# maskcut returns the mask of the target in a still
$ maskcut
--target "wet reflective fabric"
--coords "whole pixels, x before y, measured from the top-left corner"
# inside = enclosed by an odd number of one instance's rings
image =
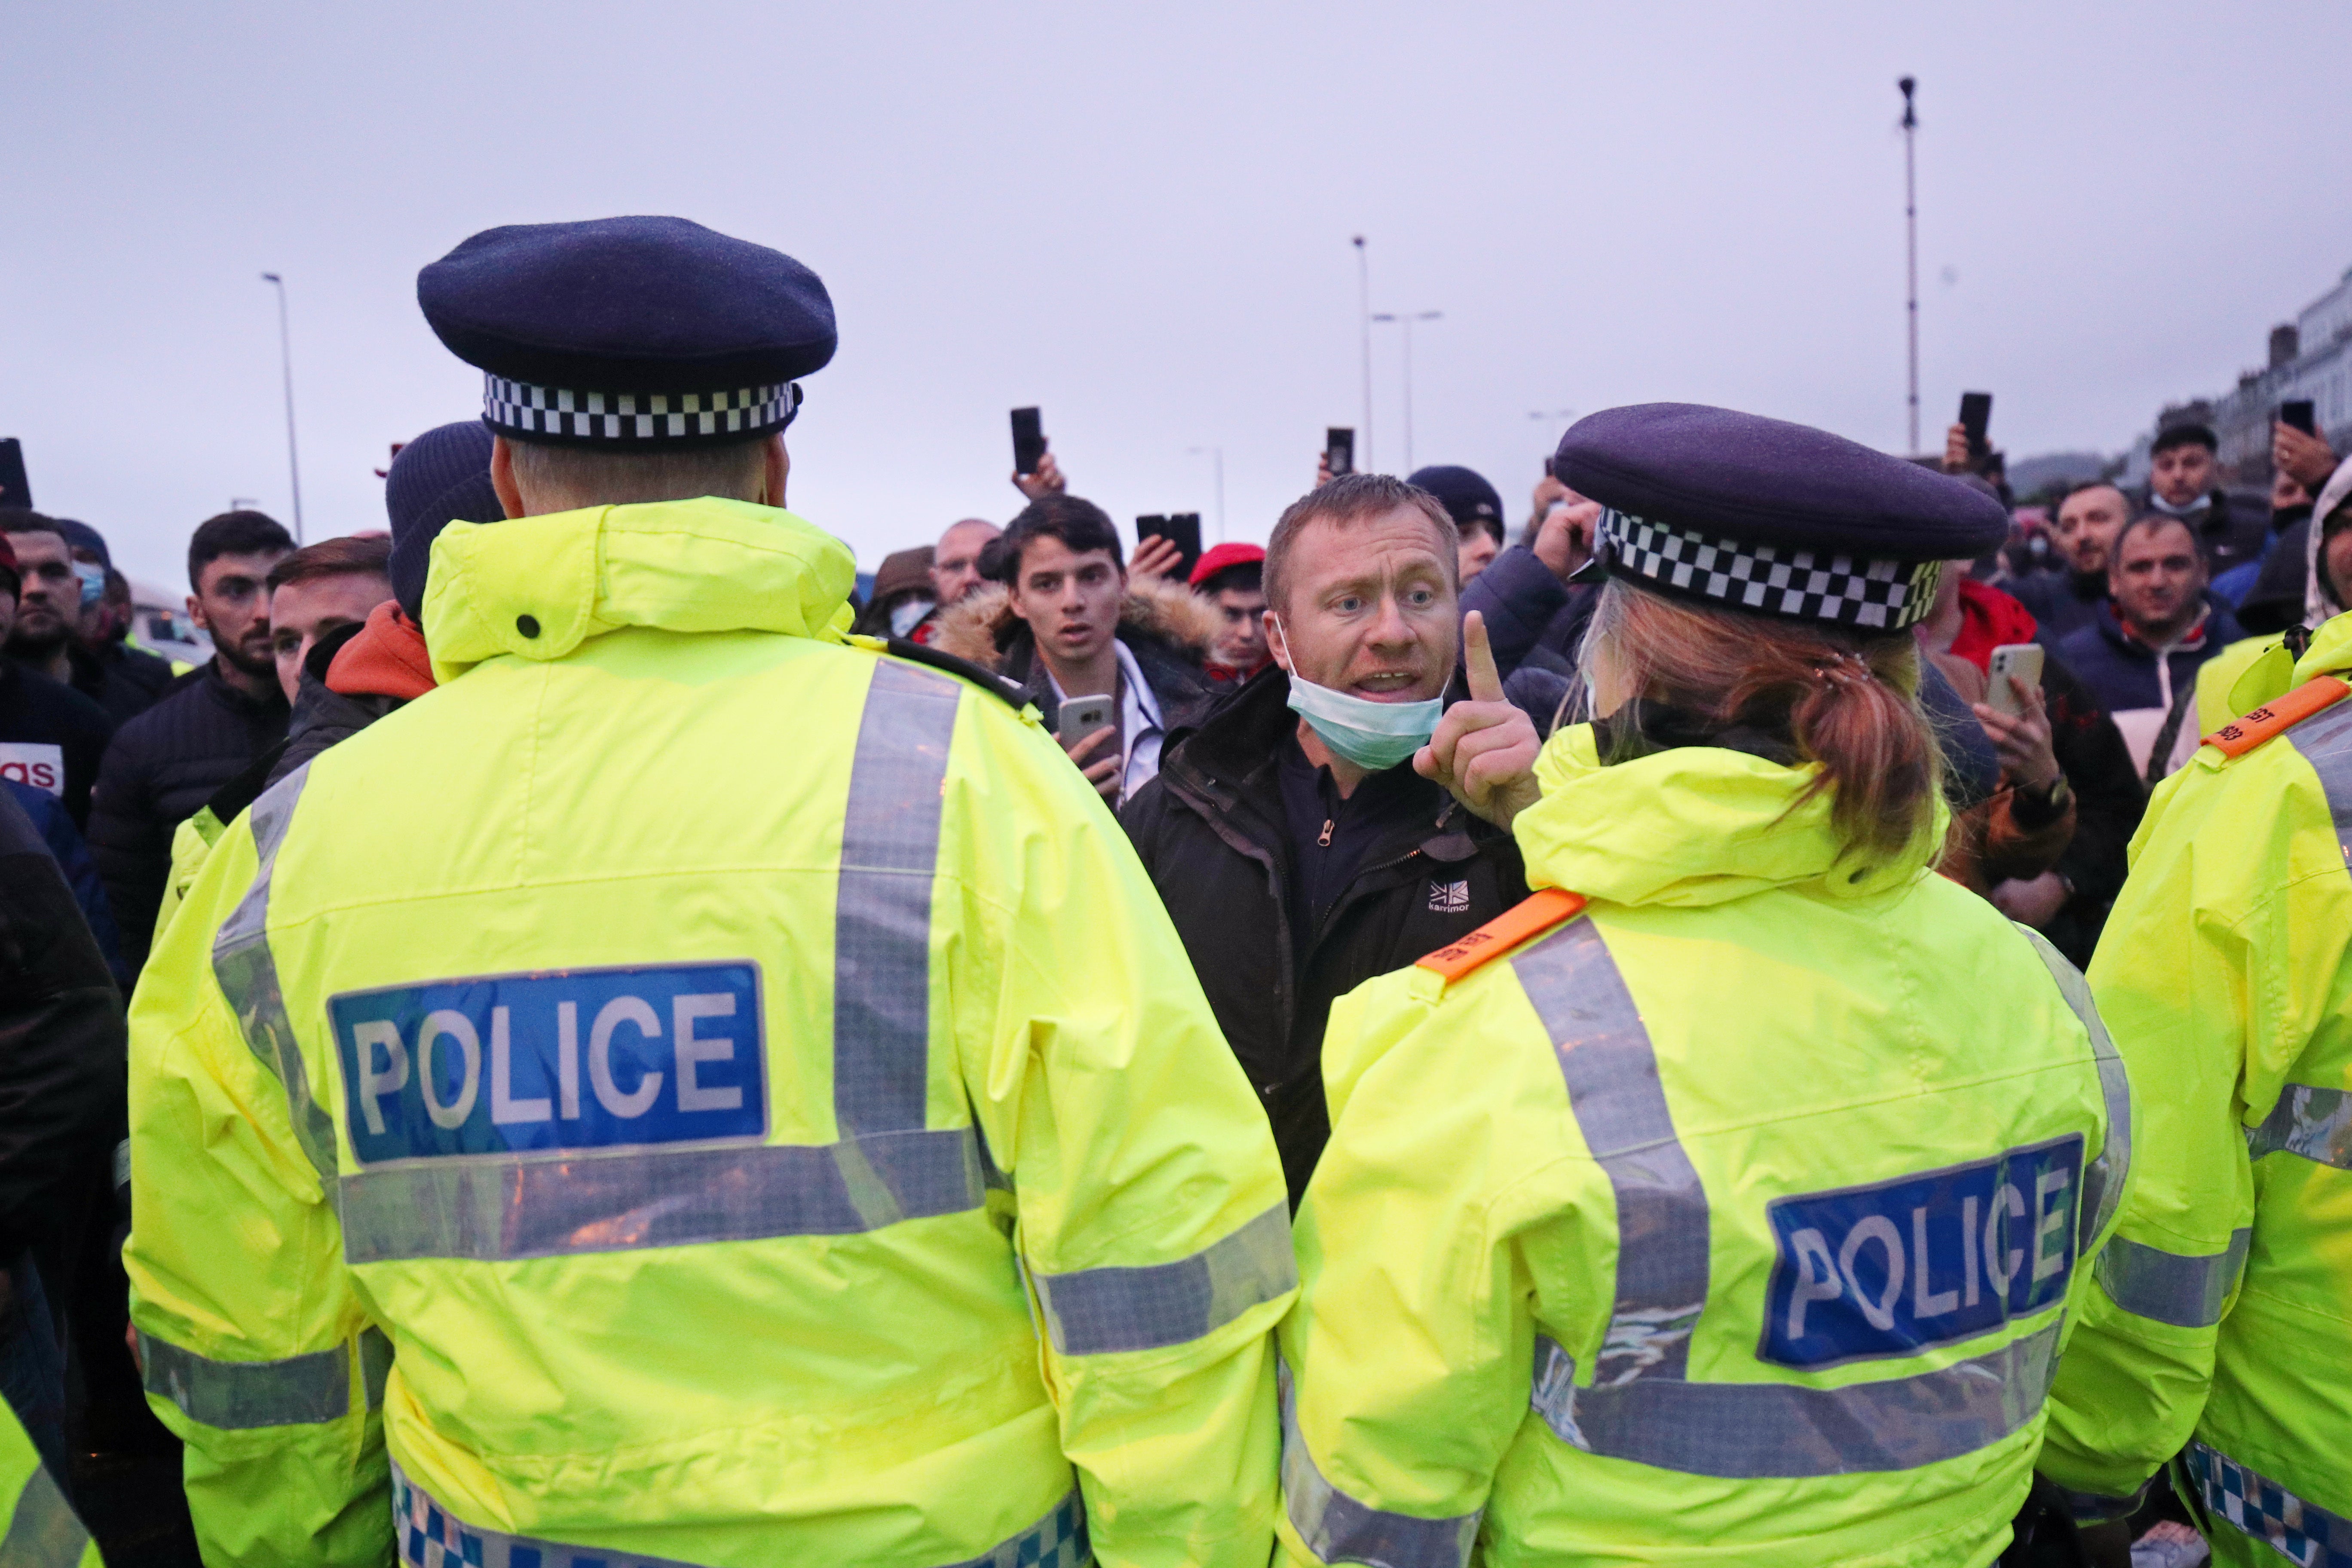
[[[2234,1231],[2229,1248],[2217,1256],[2182,1256],[2119,1237],[2112,1240],[2097,1262],[2097,1278],[2117,1305],[2140,1316],[2186,1328],[2210,1327],[2220,1322],[2226,1300],[2238,1282],[2252,1235],[2250,1226]]]
[[[1707,1195],[1675,1131],[1650,1039],[1602,937],[1591,920],[1578,920],[1511,960],[1514,971],[1549,1032],[1580,1129],[1615,1193],[1620,1241],[1614,1311],[1594,1379],[1599,1385],[1685,1375],[1689,1341],[1708,1294],[1709,1219]]]
[[[1573,1385],[1573,1364],[1556,1343],[1538,1336],[1531,1405],[1562,1439],[1592,1453],[1690,1474],[1739,1479],[1802,1478],[1910,1469],[1977,1452],[2018,1430],[2038,1413],[2054,1369],[2060,1328],[2055,1323],[1989,1353],[1912,1376],[1827,1388],[1790,1384],[1654,1381],[1579,1389]]]
[[[143,1331],[140,1336],[145,1390],[167,1398],[194,1419],[226,1431],[327,1422],[344,1415],[350,1408],[350,1364],[347,1346],[274,1361],[246,1363],[210,1360]]]
[[[2255,1159],[2285,1152],[2336,1169],[2352,1171],[2352,1092],[2289,1083],[2261,1125],[2248,1133],[2250,1155]]]
[[[1281,1480],[1289,1521],[1318,1559],[1328,1563],[1363,1563],[1388,1568],[1461,1568],[1468,1560],[1481,1518],[1479,1511],[1454,1518],[1426,1519],[1373,1508],[1335,1489],[1321,1473],[1298,1430],[1290,1373],[1286,1365],[1277,1373],[1283,1426]]]
[[[606,1547],[573,1545],[506,1534],[460,1522],[409,1478],[396,1462],[392,1465],[394,1521],[400,1561],[417,1568],[698,1568],[696,1564],[671,1558],[647,1556]],[[1075,1489],[1039,1521],[984,1553],[941,1568],[1080,1568],[1092,1561],[1082,1497]]]
[[[1081,1354],[1155,1349],[1187,1342],[1214,1331],[1254,1306],[1276,1300],[1297,1283],[1286,1205],[1277,1205],[1232,1235],[1189,1258],[1170,1264],[1139,1268],[1110,1268],[1034,1277],[1054,1344],[1066,1353]]]

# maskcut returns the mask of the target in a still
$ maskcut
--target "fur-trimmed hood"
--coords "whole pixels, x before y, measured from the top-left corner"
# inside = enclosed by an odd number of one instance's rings
[[[1130,575],[1120,613],[1119,634],[1131,644],[1139,637],[1155,640],[1196,664],[1206,662],[1219,622],[1213,603],[1183,584],[1164,579]],[[1007,656],[1017,641],[1026,641],[1026,626],[1011,609],[1008,591],[1003,584],[988,584],[940,614],[934,647],[997,672],[1007,673]]]

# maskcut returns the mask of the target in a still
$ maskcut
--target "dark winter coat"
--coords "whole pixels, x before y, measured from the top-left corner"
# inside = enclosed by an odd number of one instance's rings
[[[135,966],[144,963],[168,877],[173,831],[230,779],[286,736],[289,705],[275,691],[268,701],[247,697],[222,679],[215,661],[180,679],[163,700],[122,726],[107,752],[93,795],[88,834],[121,931],[125,958]]]
[[[1158,775],[1126,805],[1120,816],[1180,934],[1219,1023],[1270,1117],[1295,1206],[1330,1132],[1319,1065],[1326,1020],[1333,1001],[1375,975],[1402,968],[1499,915],[1528,895],[1520,852],[1509,834],[1472,816],[1433,783],[1410,796],[1426,808],[1401,816],[1364,856],[1356,875],[1302,943],[1292,931],[1293,836],[1286,819],[1278,772],[1283,743],[1297,731],[1284,671],[1271,667],[1247,683],[1198,730],[1171,741]]]
[[[0,774],[58,795],[78,829],[87,827],[91,793],[114,727],[102,708],[83,694],[0,655]]]
[[[2178,693],[2194,689],[2197,670],[2223,648],[2247,636],[2227,606],[2209,597],[2207,616],[2194,636],[2170,648],[2159,662],[2158,651],[2126,633],[2111,605],[2102,605],[2090,624],[2065,637],[2055,649],[2112,715],[2148,710],[2169,710]]]
[[[73,686],[101,706],[118,726],[152,706],[165,695],[176,679],[170,661],[118,641],[92,650],[77,644],[69,646]]]
[[[2036,639],[2047,648],[2055,647],[2069,635],[2092,624],[2109,598],[2105,573],[2084,574],[2069,570],[2042,572],[2002,581],[1998,585],[2026,606],[2037,622]]]
[[[1507,679],[1523,666],[1531,664],[1561,675],[1573,673],[1577,653],[1597,597],[1595,586],[1565,584],[1528,546],[1515,546],[1499,552],[1479,575],[1463,587],[1460,601],[1463,613],[1481,612],[1499,673]]]
[[[29,816],[10,792],[0,789],[0,1260],[40,1244],[45,1251],[71,1250],[58,1228],[86,1211],[92,1182],[103,1192],[103,1171],[125,1122],[126,1035],[121,999],[64,875]]]
[[[2210,577],[2232,567],[2262,559],[2271,533],[2268,497],[2234,496],[2217,488],[2196,509],[2175,514],[2189,523],[2206,560]],[[2159,511],[2147,493],[2136,497],[2141,511]]]

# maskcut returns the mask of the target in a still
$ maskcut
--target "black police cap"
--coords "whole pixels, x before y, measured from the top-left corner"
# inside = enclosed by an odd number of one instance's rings
[[[2007,539],[2010,519],[1998,501],[1946,476],[1821,430],[1732,410],[1686,404],[1649,404],[1610,409],[1580,420],[1562,437],[1554,466],[1566,484],[1605,508],[1595,534],[1595,568],[1647,589],[1724,608],[1840,626],[1864,634],[1895,633],[1924,618],[1932,605],[1942,562],[1979,555]]]
[[[814,272],[783,254],[673,216],[627,216],[569,223],[501,226],[474,236],[418,274],[417,298],[430,326],[455,355],[486,372],[485,422],[500,434],[525,440],[635,450],[717,445],[761,437],[788,426],[801,401],[795,380],[828,363],[838,341],[830,297]]]

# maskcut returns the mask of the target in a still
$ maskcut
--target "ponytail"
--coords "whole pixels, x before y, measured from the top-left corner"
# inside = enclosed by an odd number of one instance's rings
[[[1918,702],[1919,655],[1909,635],[1863,637],[1825,626],[1691,606],[1612,580],[1603,587],[1588,637],[1587,651],[1606,644],[1638,696],[1705,716],[1720,726],[1743,725],[1788,739],[1803,760],[1821,769],[1791,809],[1828,794],[1832,828],[1843,857],[1874,866],[1897,860],[1931,832],[1941,773],[1940,751]]]

